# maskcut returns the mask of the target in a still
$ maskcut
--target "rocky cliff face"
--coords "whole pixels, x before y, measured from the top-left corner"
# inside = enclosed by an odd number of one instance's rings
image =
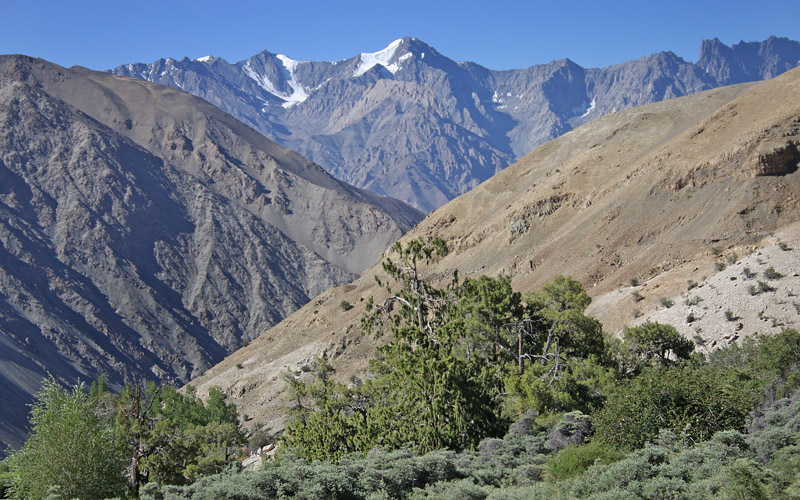
[[[29,398],[47,372],[68,383],[103,375],[113,385],[144,379],[187,382],[330,286],[346,282],[377,260],[382,250],[420,219],[421,214],[407,205],[347,186],[300,156],[277,145],[202,100],[169,87],[77,68],[68,70],[40,60],[17,56],[2,56],[0,62],[0,343],[3,354],[0,358],[0,441],[17,445],[24,429]]]
[[[702,41],[699,60],[696,64],[721,85],[727,85],[759,80],[773,78],[797,66],[800,61],[800,44],[794,41],[773,36],[762,42],[741,42],[729,48],[718,39]]]
[[[456,63],[418,39],[404,38],[375,53],[366,53],[338,62],[297,61],[265,51],[234,65],[218,58],[160,60],[150,64],[131,64],[114,68],[113,72],[171,85],[204,98],[283,145],[303,153],[338,178],[377,193],[395,196],[428,212],[476,186],[544,142],[593,119],[615,111],[730,84],[770,78],[796,66],[800,58],[800,43],[773,37],[763,42],[743,42],[729,48],[717,40],[703,42],[699,62],[692,64],[667,51],[601,69],[586,69],[566,59],[518,70],[494,71],[473,63]]]

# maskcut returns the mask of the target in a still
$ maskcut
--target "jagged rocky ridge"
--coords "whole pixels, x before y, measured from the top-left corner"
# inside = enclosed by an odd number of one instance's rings
[[[112,71],[177,87],[204,98],[283,145],[300,152],[346,182],[409,202],[423,210],[432,210],[484,181],[537,146],[595,118],[611,112],[726,85],[770,78],[796,66],[800,60],[800,43],[783,38],[772,37],[762,42],[742,42],[729,48],[717,39],[703,42],[697,64],[688,62],[670,52],[664,52],[600,69],[586,69],[567,59],[517,70],[493,71],[471,62],[455,62],[419,40],[411,38],[398,39],[383,50],[335,62],[298,61],[265,51],[235,65],[211,56],[195,60],[162,59],[151,64],[127,64]]]
[[[423,216],[410,206],[344,184],[301,156],[279,146],[202,100],[166,86],[79,68],[66,69],[44,61],[21,56],[0,56],[0,353],[0,442],[19,445],[28,415],[26,405],[47,372],[68,383],[104,375],[112,386],[139,380],[188,381],[329,287],[346,282],[377,260],[381,252]]]

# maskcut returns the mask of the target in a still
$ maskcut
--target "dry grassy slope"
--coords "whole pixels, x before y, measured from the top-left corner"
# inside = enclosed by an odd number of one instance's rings
[[[610,332],[631,321],[633,307],[656,307],[654,299],[634,305],[627,294],[614,292],[634,277],[642,281],[666,276],[663,292],[680,293],[694,273],[713,274],[712,247],[724,249],[754,247],[767,235],[799,219],[800,172],[790,172],[797,169],[797,148],[783,146],[800,141],[800,69],[767,82],[729,87],[612,114],[594,121],[540,147],[498,175],[431,214],[403,239],[436,234],[448,240],[453,253],[430,268],[429,274],[444,277],[454,268],[463,276],[502,273],[512,274],[516,290],[533,290],[559,274],[569,274],[580,280],[601,306],[592,309]],[[356,283],[331,289],[194,382],[202,391],[213,385],[221,386],[254,422],[265,418],[274,425],[280,425],[281,374],[287,367],[296,368],[326,350],[345,377],[363,366],[373,344],[357,332],[364,297],[379,293],[372,278],[378,267],[367,270]],[[338,306],[343,299],[357,305],[346,313]],[[757,176],[766,166],[783,175]]]

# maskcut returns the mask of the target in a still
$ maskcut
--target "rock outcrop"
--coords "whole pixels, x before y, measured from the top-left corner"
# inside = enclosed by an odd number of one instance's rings
[[[798,147],[799,142],[794,142],[790,141],[776,144],[772,143],[760,145],[757,151],[754,155],[754,167],[753,172],[754,176],[779,175],[784,175],[789,174],[797,170],[800,159],[800,151]]]

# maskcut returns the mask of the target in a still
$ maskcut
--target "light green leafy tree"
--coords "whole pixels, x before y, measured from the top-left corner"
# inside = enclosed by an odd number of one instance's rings
[[[14,473],[14,481],[11,489],[13,498],[24,499],[40,499],[49,494],[65,499],[80,498],[86,500],[106,498],[121,495],[125,491],[124,464],[106,416],[99,411],[107,406],[98,403],[99,395],[90,396],[82,383],[67,391],[52,377],[44,380],[42,387],[35,397],[30,419],[32,430],[30,437],[20,451],[13,455],[11,462]]]

